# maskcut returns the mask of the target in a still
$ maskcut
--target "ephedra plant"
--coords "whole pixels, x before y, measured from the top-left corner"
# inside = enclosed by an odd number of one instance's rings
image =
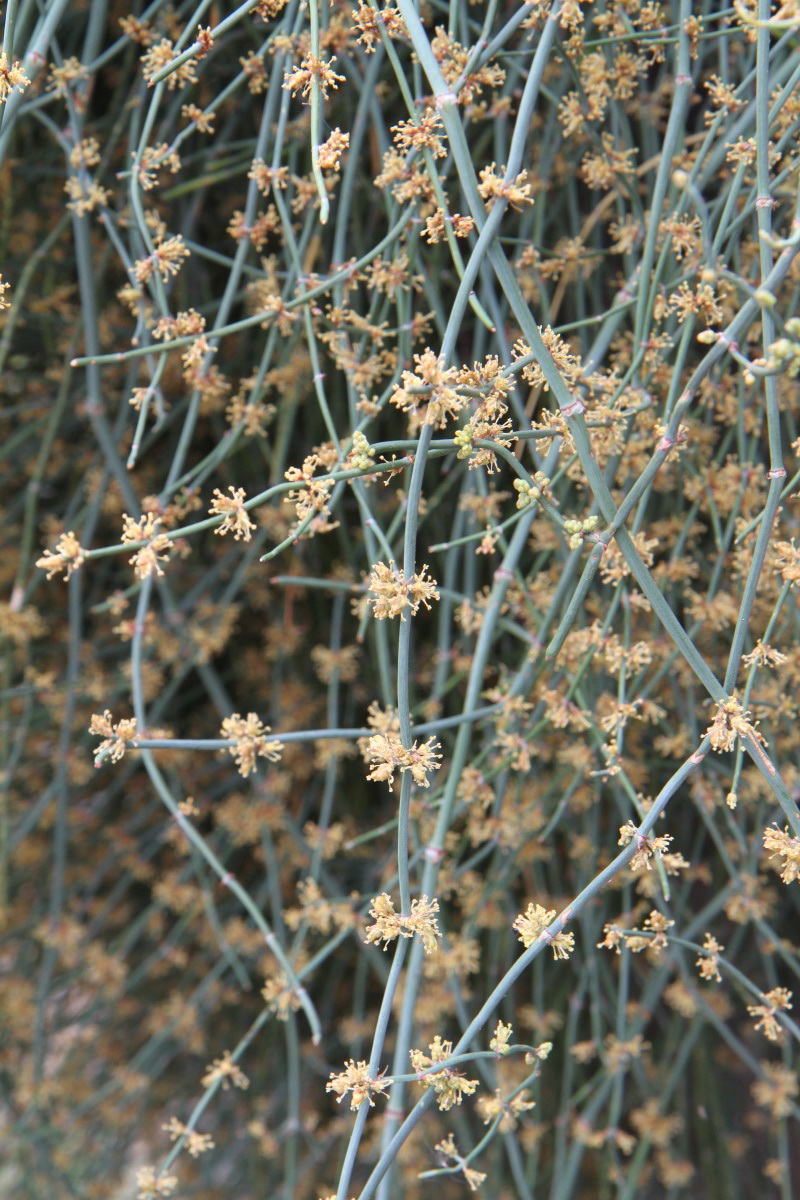
[[[5,1193],[23,1198],[362,1200],[482,1195],[493,1200],[792,1197],[797,1191],[799,907],[800,264],[800,8],[789,3],[441,3],[351,4],[304,0],[136,4],[9,1],[0,64],[3,573],[0,826]]]

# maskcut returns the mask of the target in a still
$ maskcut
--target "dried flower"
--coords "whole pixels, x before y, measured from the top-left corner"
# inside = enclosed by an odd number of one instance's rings
[[[453,367],[445,368],[433,350],[427,349],[420,354],[414,354],[415,370],[402,372],[401,385],[392,392],[391,403],[403,411],[409,413],[412,431],[424,423],[440,429],[445,428],[448,417],[454,417],[463,409],[467,401],[459,395],[454,386],[460,373]]]
[[[451,1133],[434,1147],[436,1152],[446,1160],[450,1159],[459,1167],[471,1191],[476,1191],[486,1178],[486,1174],[480,1172],[469,1166],[467,1160],[459,1154]]]
[[[764,1004],[748,1006],[747,1012],[753,1017],[759,1017],[754,1027],[757,1032],[762,1031],[769,1041],[779,1041],[783,1033],[783,1028],[776,1019],[776,1013],[780,1011],[792,1010],[792,992],[784,987],[776,987],[764,995]]]
[[[509,1043],[512,1033],[512,1025],[499,1021],[490,1042],[490,1049],[500,1056],[508,1054],[510,1048]]]
[[[774,1118],[778,1119],[789,1115],[793,1107],[793,1102],[800,1088],[796,1070],[777,1063],[762,1063],[764,1077],[753,1083],[752,1092],[756,1103],[769,1111]]]
[[[225,1090],[229,1090],[231,1083],[236,1087],[244,1090],[249,1087],[249,1080],[232,1058],[230,1051],[225,1050],[221,1058],[215,1060],[207,1069],[201,1080],[203,1088],[210,1088],[218,1084]]]
[[[310,54],[302,60],[300,67],[284,75],[283,88],[294,94],[300,93],[304,98],[309,97],[314,79],[319,81],[320,92],[323,99],[327,98],[329,88],[338,89],[338,83],[344,81],[345,77],[336,73],[332,69],[332,64],[336,61],[334,57],[327,62]]]
[[[410,914],[398,914],[388,893],[383,893],[373,900],[370,914],[376,923],[368,927],[364,941],[368,944],[384,941],[384,951],[390,942],[401,936],[410,939],[415,933],[420,936],[426,953],[432,953],[437,947],[437,938],[441,936],[435,914],[439,911],[438,900],[430,900],[425,896],[412,900]]]
[[[21,92],[30,85],[30,79],[25,75],[21,61],[9,61],[8,55],[4,51],[0,56],[0,104],[4,104],[13,90],[16,89]]]
[[[428,1068],[445,1061],[452,1055],[452,1042],[444,1040],[437,1034],[429,1045],[430,1055],[414,1048],[410,1052],[412,1068],[418,1073],[418,1082],[427,1088],[432,1088],[437,1095],[437,1102],[440,1110],[447,1111],[455,1105],[460,1105],[464,1095],[473,1095],[478,1085],[478,1080],[469,1080],[452,1068],[446,1068],[438,1073],[421,1074]]]
[[[63,579],[69,580],[74,571],[78,569],[85,560],[85,553],[81,547],[74,533],[70,531],[61,535],[57,543],[54,551],[46,551],[36,562],[37,567],[46,571],[47,579],[51,579],[54,574],[63,569],[65,573]]]
[[[340,156],[349,148],[350,134],[346,132],[344,133],[337,127],[331,133],[326,141],[319,146],[318,153],[320,167],[324,170],[340,170]]]
[[[235,740],[235,745],[228,747],[228,753],[236,760],[240,775],[246,777],[256,770],[256,757],[264,757],[273,763],[279,761],[284,745],[277,739],[268,740],[266,736],[270,731],[270,727],[263,724],[256,713],[250,712],[245,719],[236,712],[222,721],[221,737]]]
[[[146,1166],[139,1169],[136,1174],[137,1200],[154,1200],[158,1197],[171,1196],[177,1186],[177,1177],[161,1173],[157,1175],[155,1168],[151,1166]]]
[[[351,1110],[356,1110],[366,1101],[370,1107],[374,1107],[373,1095],[382,1094],[392,1085],[393,1079],[383,1074],[376,1078],[371,1078],[368,1073],[368,1063],[362,1060],[357,1063],[352,1058],[345,1063],[345,1070],[338,1075],[332,1072],[329,1081],[326,1085],[326,1091],[335,1093],[339,1104],[348,1092],[352,1092],[350,1103]]]
[[[378,619],[391,619],[399,615],[405,621],[405,609],[410,608],[412,616],[416,614],[422,604],[429,610],[431,606],[430,601],[440,599],[436,581],[426,575],[427,563],[407,581],[403,578],[401,571],[394,566],[379,562],[373,568],[370,576],[369,587],[374,616]]]
[[[142,73],[149,86],[154,86],[154,78],[163,68],[170,66],[176,56],[173,44],[168,38],[164,38],[156,44],[150,45],[142,59]],[[165,82],[168,90],[175,90],[197,81],[196,68],[196,60],[189,59],[173,70],[166,78]]]
[[[604,1060],[608,1074],[614,1074],[628,1067],[631,1061],[638,1059],[650,1045],[640,1033],[626,1040],[621,1039],[610,1033],[605,1039],[604,1045],[605,1051]]]
[[[173,1116],[167,1125],[162,1125],[162,1130],[168,1132],[172,1141],[176,1141],[180,1138],[185,1138],[185,1144],[189,1154],[194,1158],[214,1148],[215,1144],[211,1135],[200,1133],[190,1128]]]
[[[401,121],[391,128],[395,143],[401,151],[407,153],[412,150],[426,148],[431,152],[433,158],[445,157],[447,153],[439,135],[443,127],[440,114],[433,107],[427,107],[415,121]]]
[[[385,734],[379,733],[370,737],[368,745],[371,770],[366,778],[376,782],[387,782],[391,791],[394,783],[394,773],[397,769],[402,773],[410,771],[416,784],[421,787],[430,787],[428,773],[441,767],[441,760],[440,746],[433,737],[421,745],[415,741],[410,748],[404,747],[400,738],[394,733]]]
[[[181,107],[181,114],[183,118],[192,123],[198,133],[207,134],[212,134],[214,131],[214,125],[216,113],[202,110],[197,105],[193,104],[186,104]]]
[[[169,552],[174,546],[168,536],[159,532],[161,520],[150,512],[137,521],[123,513],[123,530],[122,539],[123,543],[146,542],[129,561],[139,579],[145,579],[154,573],[160,576],[164,574],[160,564],[168,559]]]
[[[135,718],[123,719],[114,724],[111,712],[107,709],[100,715],[96,714],[92,715],[89,731],[92,735],[104,737],[103,741],[94,751],[95,763],[99,766],[104,757],[108,756],[113,763],[120,760],[129,746],[136,747],[137,723]]]
[[[561,932],[551,936],[547,928],[556,918],[556,910],[549,910],[538,904],[529,903],[524,913],[517,916],[512,927],[518,932],[519,938],[527,950],[541,937],[552,946],[554,959],[567,959],[574,949],[574,934]]]
[[[776,569],[786,583],[793,587],[800,583],[800,550],[795,546],[793,538],[790,542],[777,542],[775,546],[776,552]]]
[[[251,541],[252,531],[257,527],[248,517],[244,506],[245,496],[244,489],[229,486],[230,497],[226,497],[219,489],[214,489],[213,498],[209,513],[216,515],[224,515],[224,519],[215,532],[221,536],[233,530],[235,540]]]
[[[766,745],[766,740],[750,720],[751,712],[743,710],[741,703],[734,696],[720,700],[711,725],[706,730],[714,750],[721,753],[735,748],[737,738],[749,738],[762,746]]]
[[[771,858],[780,857],[784,860],[780,873],[782,881],[787,885],[796,879],[800,879],[800,840],[790,835],[786,826],[782,832],[776,825],[765,830],[763,834],[763,844],[765,849],[771,851]]]
[[[493,161],[489,166],[482,169],[479,174],[481,182],[478,186],[478,191],[490,210],[497,198],[501,197],[505,198],[510,206],[518,211],[527,205],[533,205],[534,200],[531,194],[532,186],[528,181],[528,174],[526,170],[521,171],[513,180],[506,180],[503,174],[504,168],[496,169],[496,165]]]
[[[625,825],[620,827],[618,844],[624,846],[635,840],[637,844],[637,850],[630,862],[631,871],[638,871],[644,868],[650,871],[652,858],[657,855],[660,857],[667,853],[669,846],[673,839],[671,835],[662,835],[652,838],[648,838],[641,834],[632,821],[628,821]]]
[[[695,964],[699,969],[700,977],[707,981],[721,982],[721,976],[719,970],[719,958],[724,948],[711,933],[707,933],[703,945],[703,952],[697,959]]]

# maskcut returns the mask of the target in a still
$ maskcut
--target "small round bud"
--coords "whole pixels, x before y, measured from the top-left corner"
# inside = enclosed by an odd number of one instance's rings
[[[773,309],[776,303],[776,297],[768,289],[760,288],[754,292],[754,298],[758,304],[769,309]]]

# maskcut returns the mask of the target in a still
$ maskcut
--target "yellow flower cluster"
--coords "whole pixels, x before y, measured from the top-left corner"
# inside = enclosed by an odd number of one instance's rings
[[[364,941],[368,944],[384,942],[384,951],[389,943],[398,937],[411,938],[415,933],[420,936],[426,953],[432,953],[437,948],[437,939],[441,936],[436,918],[439,908],[438,901],[434,899],[430,901],[424,896],[411,901],[411,910],[409,914],[397,913],[388,892],[374,898],[370,911],[375,923],[368,927]]]
[[[282,743],[277,739],[268,739],[266,735],[270,732],[269,726],[264,726],[256,713],[250,712],[245,719],[236,712],[222,721],[221,736],[226,739],[235,741],[233,745],[228,747],[228,752],[236,760],[240,775],[246,777],[256,770],[256,757],[264,757],[274,763],[279,761],[283,748]]]
[[[562,932],[553,935],[549,934],[548,927],[556,918],[556,910],[549,910],[538,904],[529,903],[524,913],[517,916],[512,925],[526,949],[530,948],[540,937],[550,944],[555,959],[567,959],[574,949],[574,934]]]
[[[412,1067],[418,1074],[418,1081],[426,1088],[432,1089],[436,1093],[439,1110],[446,1111],[462,1102],[463,1096],[474,1094],[478,1085],[478,1081],[468,1079],[452,1068],[444,1068],[440,1071],[423,1074],[427,1069],[444,1062],[452,1055],[452,1042],[444,1040],[437,1034],[429,1045],[429,1056],[419,1049],[411,1049],[410,1054]]]

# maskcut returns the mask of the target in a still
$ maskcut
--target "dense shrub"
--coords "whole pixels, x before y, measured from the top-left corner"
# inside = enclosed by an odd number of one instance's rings
[[[492,1199],[791,1196],[798,1185],[797,975],[800,832],[798,580],[800,11],[797,4],[646,2],[309,4],[288,0],[137,6],[8,0],[0,71],[3,571],[2,642],[2,1033],[6,1153],[0,1181],[13,1197],[389,1198],[481,1194]]]

